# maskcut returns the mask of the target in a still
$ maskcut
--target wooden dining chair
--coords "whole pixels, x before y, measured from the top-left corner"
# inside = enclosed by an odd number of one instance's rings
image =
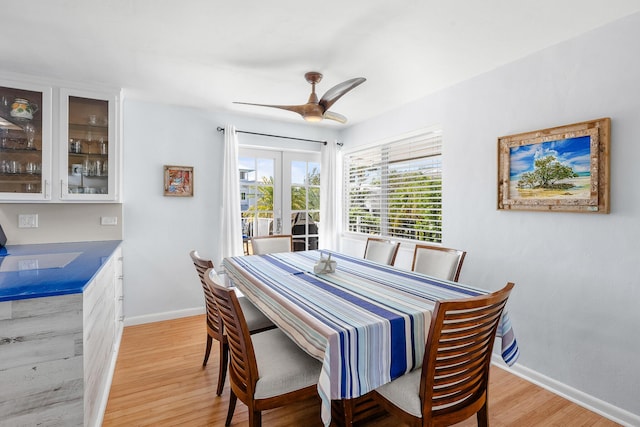
[[[210,269],[215,274],[212,261],[200,257],[197,251],[193,250],[189,254],[193,262],[201,282],[204,293],[206,314],[207,336],[205,355],[202,366],[205,367],[208,361],[212,345],[214,338],[219,344],[219,353],[220,355],[218,381],[216,394],[220,396],[223,390],[228,362],[228,344],[213,296],[206,285],[204,279],[206,271]],[[246,314],[247,323],[250,333],[256,333],[275,328],[274,324],[259,310],[248,300],[244,297],[240,297],[239,302]]]
[[[225,425],[230,425],[238,398],[248,406],[249,422],[250,427],[261,427],[261,411],[283,406],[309,398],[317,394],[317,384],[322,367],[321,362],[306,353],[283,332],[279,328],[250,336],[244,312],[235,293],[231,290],[214,283],[205,273],[205,281],[214,297],[228,337],[230,356],[230,383],[231,389],[228,412]]]
[[[253,254],[258,255],[285,252],[291,252],[293,247],[292,235],[271,235],[267,236],[255,236],[251,238],[251,242]]]
[[[400,377],[374,390],[373,396],[386,410],[410,426],[448,426],[462,421],[476,414],[478,426],[488,426],[487,391],[493,344],[504,307],[514,284],[509,282],[503,289],[489,295],[437,302],[433,314],[426,344],[422,367]]]
[[[380,238],[373,238],[369,237],[367,241],[365,248],[364,258],[376,262],[383,264],[392,265],[394,264],[400,244],[399,242],[394,243],[389,240]]]
[[[412,271],[421,273],[438,278],[457,282],[460,274],[466,251],[438,246],[418,244],[415,245],[412,267]]]

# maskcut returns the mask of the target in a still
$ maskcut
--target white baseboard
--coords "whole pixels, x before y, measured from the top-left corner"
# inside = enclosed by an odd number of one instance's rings
[[[125,317],[124,326],[129,326],[149,323],[173,319],[198,315],[206,313],[204,307],[193,308],[159,313],[130,317]]]
[[[516,363],[513,367],[507,367],[500,357],[493,354],[493,365],[505,370],[547,390],[566,399],[621,425],[629,427],[640,426],[640,416],[610,404],[551,378]]]

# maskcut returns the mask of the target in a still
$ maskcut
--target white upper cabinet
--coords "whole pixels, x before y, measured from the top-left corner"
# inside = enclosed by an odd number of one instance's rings
[[[51,199],[52,169],[52,87],[0,79],[0,199],[22,201],[43,201]]]
[[[119,198],[118,183],[119,170],[117,139],[118,97],[113,94],[60,89],[60,142],[59,146],[60,196],[61,200],[114,201]]]
[[[90,88],[58,85],[0,78],[0,202],[120,202],[122,198],[121,191],[121,171],[120,130],[121,99],[119,90],[94,90]]]

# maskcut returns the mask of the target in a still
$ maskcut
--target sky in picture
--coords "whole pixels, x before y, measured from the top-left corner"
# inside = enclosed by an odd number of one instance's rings
[[[577,173],[581,175],[588,175],[590,171],[590,136],[584,136],[564,139],[510,148],[510,179],[517,180],[522,173],[534,171],[534,160],[552,155],[562,164],[570,167]]]

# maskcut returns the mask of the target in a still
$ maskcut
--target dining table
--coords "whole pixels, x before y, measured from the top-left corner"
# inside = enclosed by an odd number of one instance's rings
[[[318,385],[318,393],[322,401],[321,416],[325,426],[330,426],[332,401],[349,402],[421,366],[433,311],[437,301],[487,295],[489,291],[463,284],[437,278],[333,251],[321,250],[230,257],[223,259],[223,268],[232,285],[236,287],[300,347],[323,363]],[[505,309],[496,335],[501,338],[501,357],[509,365],[515,363],[520,353],[509,317]],[[325,259],[330,256],[335,263],[333,272],[318,271],[317,266],[321,258]]]

